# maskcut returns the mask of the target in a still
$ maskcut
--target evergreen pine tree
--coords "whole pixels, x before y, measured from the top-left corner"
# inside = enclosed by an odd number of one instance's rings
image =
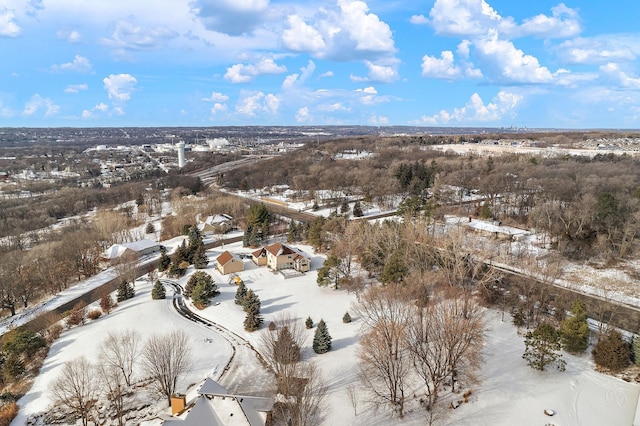
[[[196,303],[195,296],[196,287],[202,287],[198,292],[198,303],[202,303],[206,305],[209,299],[218,295],[219,293],[217,286],[214,282],[212,276],[203,271],[195,271],[189,278],[185,286],[184,292],[184,296],[192,298],[194,304]],[[206,298],[206,303],[204,303]]]
[[[340,272],[341,260],[334,254],[330,254],[326,260],[323,263],[322,267],[318,269],[317,276],[317,283],[319,286],[332,285],[335,289],[339,289],[340,279]]]
[[[563,356],[559,353],[561,347],[560,338],[561,336],[559,331],[549,324],[543,322],[533,331],[528,332],[525,337],[525,352],[522,357],[527,361],[528,365],[537,370],[543,371],[547,365],[555,364],[560,371],[564,371],[566,362],[560,358]]]
[[[576,353],[583,352],[587,349],[589,340],[589,330],[584,303],[577,299],[572,305],[569,316],[563,321],[561,327],[563,348],[569,352]]]
[[[166,271],[169,267],[171,263],[171,258],[168,256],[166,248],[163,246],[161,246],[160,251],[161,254],[158,266],[159,271],[162,272]]]
[[[328,352],[331,348],[331,341],[332,339],[329,333],[325,322],[321,319],[316,329],[313,341],[313,348],[314,352],[318,354],[322,354]]]
[[[482,219],[486,219],[491,218],[492,214],[488,200],[485,200],[482,205],[480,211],[480,218]]]
[[[243,247],[247,247],[250,246],[250,237],[252,232],[252,228],[254,228],[250,225],[247,225],[247,226],[245,229],[243,236]]]
[[[250,308],[254,307],[258,307],[257,308],[258,313],[260,311],[261,303],[259,298],[257,294],[251,289],[249,289],[245,295],[242,305],[245,312],[247,312]]]
[[[353,320],[352,319],[349,313],[347,311],[342,318],[344,324],[345,323],[349,323]]]
[[[612,328],[606,332],[598,341],[594,347],[592,353],[595,362],[598,366],[606,368],[613,372],[617,372],[627,367],[630,361],[630,352],[628,343],[623,338],[620,332]]]
[[[353,210],[352,212],[354,217],[360,217],[364,216],[360,201],[356,201],[354,204]]]
[[[313,326],[313,321],[311,317],[310,316],[306,319],[305,324],[305,325],[307,329],[311,329]]]
[[[236,291],[235,300],[235,304],[239,305],[243,305],[244,303],[244,299],[247,293],[247,289],[246,286],[242,280],[238,286]]]
[[[346,200],[341,204],[340,209],[340,214],[345,215],[347,215],[349,212],[349,205],[347,201]]]
[[[4,360],[2,367],[2,375],[5,380],[10,379],[8,380],[14,381],[20,377],[24,373],[25,369],[25,365],[20,356],[14,353],[10,353]]]
[[[202,269],[206,268],[209,262],[204,245],[205,244],[201,244],[197,246],[193,255],[193,264],[196,269]]]
[[[287,241],[288,243],[292,243],[296,241],[296,227],[295,223],[292,219],[289,223],[287,234]]]
[[[172,277],[181,277],[186,273],[186,269],[181,267],[187,263],[184,261],[179,261],[178,263],[177,259],[173,259],[171,264],[169,268],[168,275]]]
[[[117,293],[117,301],[120,302],[131,298],[135,296],[135,291],[132,285],[128,282],[124,280],[122,280],[118,288]]]
[[[298,362],[300,359],[300,347],[294,340],[288,327],[284,326],[279,329],[277,339],[274,343],[273,354],[276,362],[280,364],[289,364]]]
[[[152,289],[151,295],[153,300],[164,299],[166,296],[165,288],[159,280],[156,280]]]
[[[259,229],[256,225],[251,228],[251,234],[250,232],[248,243],[249,241],[249,246],[256,247],[260,245],[262,241],[261,237],[260,239],[260,234]]]
[[[179,264],[184,261],[189,262],[189,250],[186,244],[186,240],[183,240],[181,245],[178,247],[174,253],[172,260],[173,263]]]
[[[391,255],[388,261],[385,265],[382,273],[379,279],[384,283],[397,283],[403,280],[407,272],[407,269],[402,256],[399,250],[395,250]]]
[[[260,314],[260,301],[257,295],[251,290],[249,290],[245,299],[246,303],[245,310],[247,314],[244,321],[244,326],[245,330],[251,332],[259,329],[263,322],[263,318]]]
[[[194,261],[195,254],[199,247],[203,246],[202,234],[196,225],[194,225],[189,228],[188,236],[189,242],[187,250],[188,250],[188,259],[189,263],[195,264],[195,259]]]

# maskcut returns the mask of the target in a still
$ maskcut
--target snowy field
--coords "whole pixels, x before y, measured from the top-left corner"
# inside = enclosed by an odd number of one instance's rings
[[[500,313],[487,310],[486,325],[485,363],[480,372],[480,383],[471,387],[473,392],[468,402],[454,410],[444,408],[441,417],[441,424],[464,425],[633,425],[640,386],[595,372],[589,355],[577,357],[566,355],[567,371],[536,372],[529,367],[521,357],[524,350],[523,337],[519,336],[507,317],[502,323]],[[303,276],[287,279],[245,259],[245,270],[239,274],[248,287],[257,293],[262,303],[261,312],[265,320],[262,331],[246,333],[243,328],[244,312],[234,301],[236,288],[213,268],[213,260],[225,249],[239,254],[250,252],[238,243],[207,251],[212,261],[207,269],[222,291],[213,305],[198,313],[256,345],[269,322],[281,312],[288,311],[292,317],[302,322],[310,315],[315,323],[324,318],[333,339],[332,349],[328,354],[316,355],[311,348],[314,329],[309,330],[303,358],[316,360],[329,387],[325,425],[425,425],[425,414],[417,409],[409,412],[403,420],[393,419],[388,408],[382,405],[377,411],[366,404],[364,391],[358,387],[359,399],[355,411],[346,391],[349,385],[358,383],[356,358],[360,320],[352,314],[353,322],[345,325],[341,318],[356,300],[353,294],[317,286],[315,270],[323,264],[323,256],[312,256],[312,271]],[[165,301],[153,301],[150,296],[150,284],[144,281],[138,281],[135,298],[122,303],[109,315],[67,331],[53,344],[43,367],[30,392],[19,401],[20,415],[11,425],[24,425],[27,417],[47,410],[50,403],[48,389],[49,383],[57,377],[60,365],[83,354],[94,360],[100,344],[109,330],[134,329],[144,335],[168,332],[175,329],[185,330],[190,337],[196,366],[179,385],[181,391],[192,391],[208,376],[218,380],[239,342],[228,342],[228,335],[183,319],[173,310],[170,290]],[[233,392],[254,395],[266,391],[255,386],[263,381],[251,379],[267,373],[249,352],[236,349],[235,366],[219,382]],[[163,400],[152,404],[142,415],[154,409],[167,412]],[[462,395],[443,394],[444,405]],[[544,409],[553,409],[557,414],[553,417],[546,417]],[[299,246],[309,254],[313,254],[309,247]],[[409,405],[416,408],[415,399]],[[186,283],[186,276],[178,281]]]

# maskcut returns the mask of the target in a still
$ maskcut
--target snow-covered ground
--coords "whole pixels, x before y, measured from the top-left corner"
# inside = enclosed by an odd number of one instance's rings
[[[470,401],[454,410],[445,408],[441,420],[443,424],[470,425],[633,425],[640,385],[595,372],[589,354],[580,357],[565,355],[567,371],[536,372],[529,367],[521,357],[524,350],[523,340],[507,318],[503,323],[500,313],[489,310],[486,316],[485,362],[480,373],[480,383],[472,386]],[[213,305],[198,313],[242,337],[258,347],[261,334],[272,319],[281,312],[288,311],[293,318],[303,321],[309,316],[316,322],[324,318],[333,339],[332,351],[318,356],[311,349],[314,329],[309,330],[303,357],[316,361],[329,388],[327,412],[323,425],[425,425],[425,413],[415,408],[402,420],[392,418],[387,407],[382,407],[377,411],[366,405],[364,391],[357,387],[359,400],[355,412],[347,391],[349,384],[357,385],[357,352],[360,321],[352,312],[353,323],[342,324],[342,316],[356,300],[353,294],[317,286],[315,270],[323,263],[323,256],[314,255],[310,247],[299,246],[312,256],[312,271],[302,276],[287,279],[245,259],[245,271],[238,273],[247,286],[257,293],[261,300],[265,323],[261,332],[247,333],[243,328],[244,312],[234,301],[236,288],[214,269],[212,261],[207,269],[222,291]],[[189,334],[196,366],[180,384],[181,390],[192,390],[208,375],[217,380],[228,362],[238,341],[229,343],[225,335],[179,317],[171,305],[171,291],[165,301],[153,301],[150,296],[150,284],[144,281],[138,281],[135,299],[121,303],[110,315],[64,332],[54,344],[30,392],[20,400],[20,416],[11,424],[22,425],[28,416],[48,409],[50,403],[48,387],[64,363],[83,354],[94,360],[98,347],[108,331],[133,328],[145,335],[183,329]],[[253,395],[263,392],[265,372],[248,349],[236,351],[235,366],[219,382],[231,391]],[[251,251],[236,243],[207,251],[212,260],[225,250],[243,254]],[[557,414],[553,417],[545,417],[544,409],[553,409]],[[443,395],[445,404],[461,395]],[[151,407],[166,412],[162,401]]]

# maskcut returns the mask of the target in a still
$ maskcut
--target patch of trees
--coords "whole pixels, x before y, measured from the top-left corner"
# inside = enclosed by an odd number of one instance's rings
[[[415,299],[415,289],[427,283],[429,278],[424,277],[422,283],[417,279],[405,287],[397,284],[390,284],[384,287],[372,287],[360,296],[360,301],[352,308],[365,326],[358,353],[360,364],[360,377],[367,391],[375,401],[389,405],[399,417],[403,417],[409,392],[413,392],[418,382],[426,389],[421,401],[432,418],[435,414],[439,396],[446,383],[454,390],[460,381],[473,382],[474,371],[478,367],[484,327],[480,308],[468,292],[461,290],[432,293],[429,298]]]
[[[203,271],[195,271],[189,278],[185,286],[184,293],[185,296],[191,298],[195,306],[199,309],[205,309],[210,303],[211,299],[220,294],[217,286],[210,275]]]
[[[248,246],[256,247],[262,245],[266,240],[269,234],[270,214],[264,203],[257,203],[250,206],[246,215],[246,224],[243,239],[243,246],[247,247]]]
[[[400,193],[408,195],[399,207],[403,215],[417,216],[424,212],[432,215],[434,209],[495,218],[505,223],[512,223],[544,231],[564,256],[586,258],[597,254],[607,259],[630,256],[638,249],[640,218],[637,212],[640,201],[640,167],[637,159],[622,155],[597,155],[592,158],[575,156],[542,158],[534,155],[514,154],[485,158],[472,155],[463,156],[423,149],[420,141],[410,138],[348,138],[338,141],[326,142],[319,146],[311,144],[295,152],[269,160],[261,168],[249,167],[236,169],[225,177],[225,184],[232,188],[239,188],[241,181],[247,190],[286,184],[302,197],[309,197],[312,191],[323,190],[349,194],[361,199],[367,198],[383,206],[394,206],[393,197]],[[541,144],[567,145],[594,134],[551,133],[538,135],[527,135]],[[339,153],[346,149],[363,150],[374,154],[358,160],[337,160]],[[472,193],[476,195],[476,204],[468,207],[462,202]],[[440,137],[440,143],[449,142],[446,137]],[[424,205],[427,200],[432,201],[430,206]]]
[[[293,319],[288,313],[284,312],[277,316],[271,326],[263,331],[260,337],[260,351],[274,371],[278,396],[273,408],[275,418],[297,426],[319,426],[322,422],[326,408],[327,385],[322,378],[318,369],[312,361],[303,361],[302,352],[306,344],[306,329],[302,325],[302,321]]]
[[[65,363],[57,379],[51,383],[49,390],[58,410],[50,414],[57,422],[79,418],[83,425],[98,421],[98,414],[106,412],[121,425],[126,424],[126,415],[132,409],[131,404],[135,386],[142,382],[148,383],[150,389],[170,401],[170,396],[176,392],[181,379],[192,367],[191,349],[186,334],[181,331],[175,331],[162,335],[151,335],[143,345],[141,337],[136,331],[125,330],[115,333],[109,333],[101,345],[97,362],[93,363],[85,357],[80,357]]]

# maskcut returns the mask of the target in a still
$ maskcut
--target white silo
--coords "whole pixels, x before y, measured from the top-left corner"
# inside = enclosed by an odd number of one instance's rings
[[[185,143],[183,142],[179,142],[178,144],[177,142],[178,160],[178,167],[181,168],[185,166]]]

